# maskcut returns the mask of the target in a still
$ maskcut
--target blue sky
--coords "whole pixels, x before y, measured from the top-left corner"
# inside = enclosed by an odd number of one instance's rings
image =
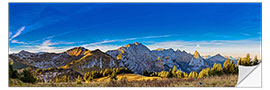
[[[232,56],[243,56],[247,53],[260,56],[261,32],[261,3],[9,3],[9,47],[10,53],[18,52],[21,50],[27,50],[33,52],[62,52],[73,47],[79,46],[83,46],[91,50],[98,48],[104,51],[118,48],[129,43],[140,42],[142,43],[151,49],[164,48],[170,48],[184,50],[191,53],[197,50],[203,55],[213,55],[219,53]]]

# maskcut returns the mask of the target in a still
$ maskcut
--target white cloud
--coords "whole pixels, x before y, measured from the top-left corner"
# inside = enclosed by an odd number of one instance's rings
[[[198,45],[195,47],[199,48],[200,46],[200,44],[196,44]]]
[[[11,40],[11,43],[24,44],[29,44],[22,41],[15,40]]]
[[[118,40],[103,40],[105,41],[98,42],[87,44],[82,45],[82,47],[85,47],[94,45],[98,45],[106,43],[115,42]]]
[[[75,44],[75,42],[69,42],[63,41],[59,41],[55,44]]]
[[[52,45],[67,44],[74,44],[74,42],[67,42],[61,41],[53,42],[50,40],[46,40],[44,41],[40,44],[36,45],[25,45],[17,46],[17,48],[10,48],[10,53],[15,53],[21,51],[19,50],[24,50],[36,53],[37,52],[62,52],[68,49],[75,47],[76,46],[67,46],[57,47]],[[13,40],[10,42],[22,43],[27,44],[23,42],[18,42],[17,40]]]
[[[123,42],[133,40],[144,39],[157,38],[169,37],[173,35],[161,35],[159,36],[148,36],[144,37],[130,38],[121,39],[111,40],[105,40],[100,42],[96,42],[88,44],[81,45],[84,47],[86,47],[90,46],[103,44],[107,43],[118,42]]]
[[[246,33],[239,33],[246,36],[252,36],[250,34]]]
[[[119,45],[94,45],[90,46],[88,46],[84,47],[90,50],[100,49],[101,51],[106,52],[108,50],[114,50],[120,48],[118,47],[122,47]]]
[[[133,40],[143,39],[158,38],[169,37],[173,35],[161,35],[159,36],[147,36],[143,37],[129,38],[121,39],[109,40],[105,40],[100,42],[96,42],[88,44],[80,45],[83,47],[85,47],[90,50],[100,49],[101,51],[106,52],[108,50],[113,50],[118,48],[122,46],[120,45],[104,45],[102,44],[108,43],[119,42],[123,42]]]
[[[142,38],[156,38],[169,37],[173,35],[162,35],[160,36],[147,36]]]
[[[9,40],[11,40],[16,37],[20,35],[22,31],[26,30],[25,29],[25,26],[24,26],[19,29],[17,31]]]

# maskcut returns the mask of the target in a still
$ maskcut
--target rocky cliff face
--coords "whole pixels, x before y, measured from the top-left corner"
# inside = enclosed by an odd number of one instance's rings
[[[226,60],[226,58],[219,54],[218,54],[214,56],[207,59],[207,60],[214,61],[214,62],[217,61],[221,61],[221,62]]]
[[[140,74],[144,71],[157,71],[168,70],[175,66],[179,69],[186,72],[194,71],[198,70],[205,66],[204,58],[200,57],[198,51],[195,56],[184,51],[182,52],[179,50],[174,51],[173,49],[161,49],[151,50],[149,49],[145,46],[140,43],[136,42],[137,43],[130,44],[115,50],[110,50],[106,52],[108,54],[115,58],[117,58],[122,61],[123,61],[124,66],[125,66],[136,73]]]
[[[62,67],[66,69],[87,70],[85,69],[96,68],[104,68],[117,67],[120,65],[121,67],[121,64],[115,59],[109,55],[108,55],[97,49],[98,50],[91,51],[82,47],[76,47],[61,53],[31,53],[26,51],[22,51],[16,54],[11,54],[9,55],[10,57],[13,61],[16,60],[16,62],[20,62],[29,66],[43,69],[54,68],[58,67]]]
[[[92,70],[103,70],[108,68],[119,67],[123,67],[123,65],[121,61],[117,60],[111,56],[103,52],[98,49],[92,51],[90,51],[88,57],[87,55],[77,60],[73,61],[70,63],[69,63],[62,67],[66,69],[71,69],[78,72],[85,73],[83,72],[88,72]]]
[[[151,67],[155,62],[154,58],[151,53],[151,50],[149,49],[145,46],[140,43],[137,43],[137,42],[133,44],[129,44],[116,50],[110,50],[106,52],[108,54],[117,59],[122,61],[124,66],[128,68],[136,73],[141,73],[146,70],[150,70]]]
[[[167,71],[174,66],[181,70],[185,72],[200,71],[202,68],[211,67],[213,63],[217,62],[218,63],[225,60],[225,58],[219,54],[209,58],[205,59],[201,57],[198,51],[195,51],[193,55],[185,51],[169,49],[162,49],[160,48],[155,50],[151,50],[142,44],[137,42],[135,43],[126,45],[114,50],[110,50],[105,53],[99,50],[95,50],[91,51],[82,47],[76,47],[61,53],[45,53],[47,52],[39,53],[31,53],[26,51],[22,51],[18,53],[9,55],[11,60],[14,61],[19,62],[26,65],[43,69],[60,67],[64,69],[71,69],[74,71],[81,72],[81,73],[92,70],[102,70],[106,68],[117,67],[126,67],[136,73],[141,74],[145,71],[153,71],[158,72],[163,70]]]
[[[39,68],[46,68],[62,66],[72,61],[81,58],[79,57],[69,55],[66,53],[40,53],[42,54],[38,53],[31,53],[26,51],[22,51],[16,54],[11,54],[9,55],[11,59],[18,61],[16,62],[21,62],[27,65]]]

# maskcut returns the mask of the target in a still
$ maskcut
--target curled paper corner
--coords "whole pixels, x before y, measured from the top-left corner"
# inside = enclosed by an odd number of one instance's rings
[[[261,87],[261,63],[255,66],[245,66],[239,65],[238,69],[239,69],[238,77],[238,81],[237,82],[236,87]]]

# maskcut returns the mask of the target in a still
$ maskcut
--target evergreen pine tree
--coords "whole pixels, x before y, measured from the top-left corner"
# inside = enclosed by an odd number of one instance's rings
[[[234,63],[232,59],[230,62],[229,73],[232,74],[236,72],[235,69],[236,68]]]
[[[258,60],[257,56],[255,56],[254,59],[254,65],[257,65],[259,63]]]
[[[242,65],[242,59],[240,57],[237,63],[237,66]]]
[[[227,58],[224,63],[223,66],[223,72],[227,74],[230,73],[229,68],[231,67],[229,58]]]
[[[56,83],[60,82],[60,80],[58,76],[57,77],[56,75],[55,80]]]
[[[115,71],[113,71],[110,77],[111,80],[117,80],[117,76]]]
[[[22,74],[24,75],[19,79],[22,80],[24,82],[31,83],[35,83],[36,82],[36,78],[34,78],[34,77],[29,70],[24,69]]]
[[[175,74],[176,74],[176,78],[182,78],[182,72],[179,70],[177,70]]]
[[[197,72],[190,72],[189,76],[187,77],[190,78],[197,78],[198,74],[197,76]]]
[[[79,84],[80,84],[82,83],[82,79],[80,75],[79,74],[76,80],[76,83]]]
[[[168,78],[174,77],[173,76],[173,74],[171,69],[170,69],[168,74],[167,77]]]
[[[182,73],[183,75],[182,74],[183,78],[188,78],[188,73],[184,72]]]
[[[172,73],[172,77],[177,77],[176,73],[177,69],[176,66],[173,66],[173,68],[171,72]]]
[[[198,76],[198,78],[201,78],[209,76],[209,74],[210,68],[205,68],[207,69],[202,69]]]
[[[210,72],[211,75],[222,75],[223,74],[223,70],[221,66],[221,64],[219,64],[215,63],[211,69]]]
[[[246,64],[244,65],[249,66],[251,65],[250,62],[250,55],[249,52],[246,56]]]

